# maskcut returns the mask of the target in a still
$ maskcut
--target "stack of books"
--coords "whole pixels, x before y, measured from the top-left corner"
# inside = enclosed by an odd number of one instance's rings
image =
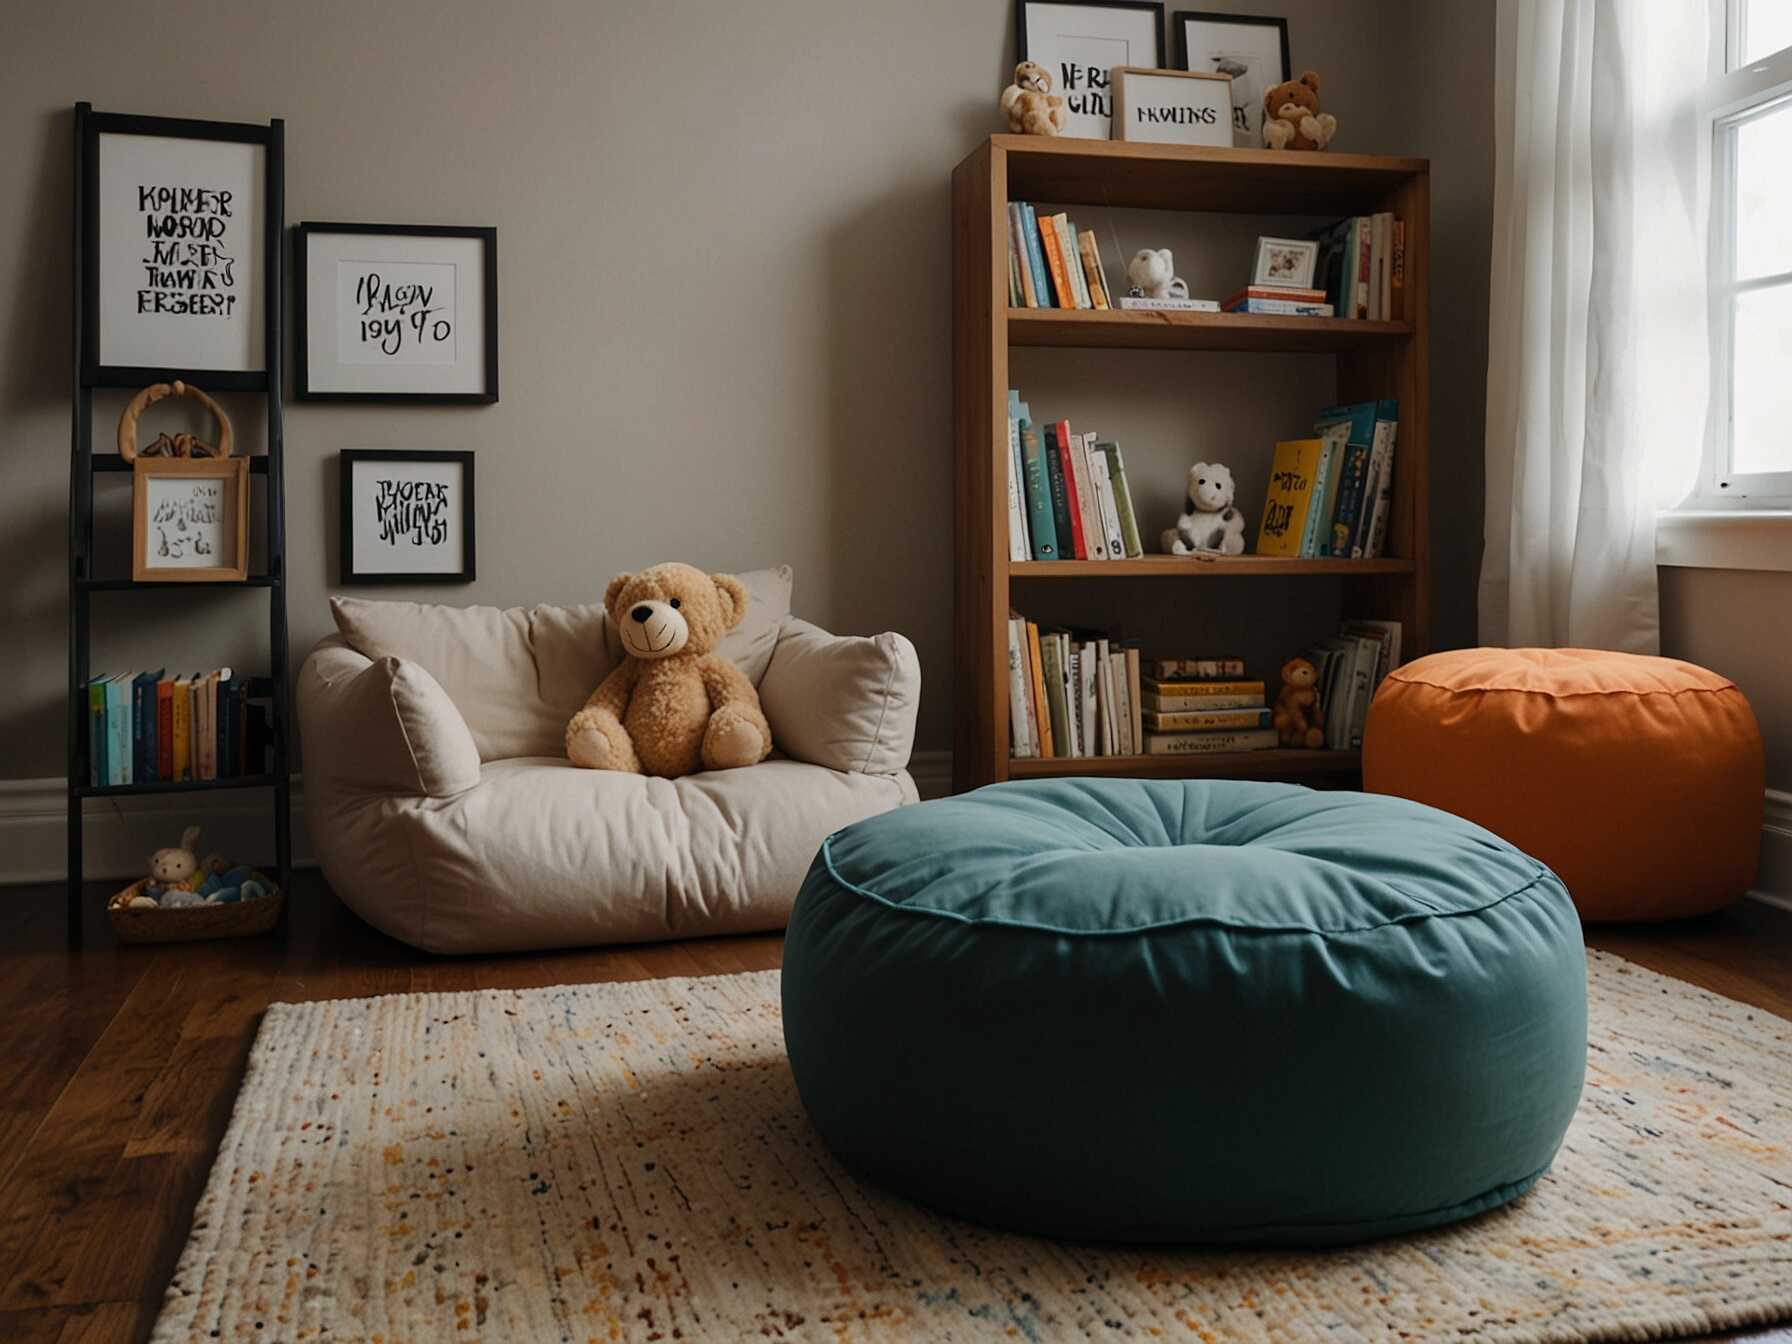
[[[1337,636],[1319,643],[1304,654],[1317,671],[1315,685],[1324,719],[1325,748],[1331,750],[1360,750],[1368,706],[1385,675],[1401,661],[1401,623],[1393,620],[1357,620],[1345,622]]]
[[[1382,556],[1388,530],[1398,417],[1397,402],[1384,400],[1331,407],[1321,413],[1313,426],[1316,437],[1277,443],[1257,543],[1258,554],[1308,558],[1374,559]]]
[[[1402,320],[1405,315],[1404,276],[1405,246],[1404,221],[1388,211],[1375,214],[1346,218],[1308,235],[1320,243],[1313,282],[1338,317],[1374,320]]]
[[[268,708],[273,684],[265,678],[238,678],[228,668],[169,677],[162,671],[100,675],[88,681],[89,781],[96,786],[236,778],[262,773],[270,740]]]
[[[1329,317],[1334,315],[1334,307],[1329,301],[1326,291],[1320,289],[1259,285],[1252,285],[1238,291],[1224,301],[1223,310],[1227,312],[1258,314]]]
[[[1017,758],[1048,758],[1137,755],[1143,750],[1139,652],[1137,647],[1102,633],[1045,630],[1016,613],[1008,622],[1009,697],[1011,720],[1011,754]]]
[[[1037,424],[1017,391],[1010,390],[1008,412],[1008,531],[1010,560],[1111,560],[1142,556],[1141,539],[1119,444],[1092,433],[1073,433],[1067,420]]]
[[[1208,659],[1151,659],[1141,689],[1145,752],[1152,755],[1182,755],[1274,749],[1278,744],[1262,680],[1247,678],[1243,660],[1233,658]]]
[[[1117,306],[1105,277],[1094,233],[1077,229],[1064,213],[1042,216],[1028,203],[1009,203],[1009,298],[1012,307],[1108,310]]]

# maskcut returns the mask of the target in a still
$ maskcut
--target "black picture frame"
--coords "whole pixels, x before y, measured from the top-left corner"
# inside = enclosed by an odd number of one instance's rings
[[[470,583],[476,580],[476,509],[474,455],[471,451],[440,450],[344,449],[339,454],[339,582],[344,585],[449,583]],[[458,571],[420,572],[362,571],[356,568],[354,550],[354,502],[353,477],[356,465],[375,462],[452,463],[461,466],[461,501],[462,565]]]
[[[1165,5],[1159,0],[1037,0],[1041,3],[1072,5],[1078,8],[1150,11],[1155,13],[1156,52],[1153,64],[1155,68],[1164,68],[1164,52]],[[1029,0],[1016,0],[1016,63],[1029,59],[1026,14]]]
[[[305,221],[293,227],[295,399],[304,401],[403,404],[496,404],[499,400],[497,245],[495,226],[410,225]],[[320,390],[311,387],[308,325],[310,302],[307,259],[312,236],[345,234],[396,237],[477,239],[483,244],[483,390],[476,392],[360,391]]]
[[[269,387],[268,366],[280,359],[279,331],[280,258],[284,207],[279,122],[257,124],[87,111],[81,116],[81,211],[76,224],[83,271],[80,356],[82,386],[97,388],[139,388],[152,383],[179,379],[204,384],[208,389],[262,391]],[[262,369],[256,370],[214,369],[176,364],[122,365],[101,363],[101,298],[104,274],[100,243],[100,138],[108,134],[253,144],[263,148],[262,234],[264,293]]]
[[[1286,17],[1227,13],[1223,12],[1178,10],[1172,15],[1171,22],[1175,36],[1177,68],[1191,70],[1187,30],[1188,22],[1207,22],[1223,25],[1273,28],[1278,31],[1281,69],[1279,82],[1285,83],[1293,78],[1291,61],[1288,22]]]

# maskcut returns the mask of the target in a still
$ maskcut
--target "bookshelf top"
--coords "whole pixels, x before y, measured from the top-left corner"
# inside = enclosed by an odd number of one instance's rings
[[[1356,213],[1429,174],[1427,159],[1332,153],[1233,149],[997,134],[970,157],[989,152],[992,172],[997,162],[1006,166],[1006,199],[1072,204],[1245,213],[1306,214]]]

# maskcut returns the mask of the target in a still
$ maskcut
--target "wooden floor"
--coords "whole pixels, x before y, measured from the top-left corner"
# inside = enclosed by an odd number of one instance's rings
[[[314,873],[300,875],[288,936],[157,948],[117,946],[94,893],[87,945],[76,954],[67,949],[59,888],[0,890],[0,1341],[105,1344],[146,1339],[228,1116],[261,1013],[268,1003],[413,991],[533,986],[766,969],[780,964],[781,939],[766,935],[607,950],[450,960],[423,955],[376,933],[344,909]],[[1595,930],[1588,941],[1654,968],[1792,1019],[1792,915],[1746,902],[1721,915],[1676,926]]]

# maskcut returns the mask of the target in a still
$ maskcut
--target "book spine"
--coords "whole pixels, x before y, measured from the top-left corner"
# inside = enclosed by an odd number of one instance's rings
[[[1027,247],[1029,262],[1039,307],[1048,308],[1058,306],[1053,297],[1049,272],[1042,244],[1036,213],[1031,205],[1022,203],[1022,226]]]
[[[1392,241],[1390,263],[1390,316],[1395,320],[1405,320],[1405,225],[1403,219],[1396,217],[1392,223]]]
[[[1073,743],[1069,721],[1062,652],[1056,635],[1040,635],[1040,653],[1051,739],[1057,756],[1069,756],[1074,754]]]
[[[1110,477],[1114,484],[1114,498],[1123,541],[1123,554],[1129,558],[1137,558],[1143,555],[1141,538],[1138,529],[1122,454],[1118,444],[1108,443],[1100,446],[1109,463]]]
[[[1029,558],[1029,547],[1025,526],[1025,512],[1022,500],[1019,421],[1011,416],[1008,420],[1007,496],[1008,510],[1008,546],[1010,561],[1023,561]]]
[[[1295,553],[1300,557],[1313,558],[1325,554],[1326,535],[1324,522],[1328,516],[1326,505],[1328,491],[1332,488],[1333,476],[1340,449],[1328,441],[1323,446],[1315,462],[1312,485],[1301,531],[1299,547]]]
[[[1046,453],[1040,442],[1038,426],[1023,418],[1020,422],[1021,448],[1028,523],[1028,534],[1034,560],[1054,560],[1058,558],[1058,545]]]
[[[88,684],[88,784],[93,787],[109,783],[108,765],[105,678],[93,678]]]
[[[1014,250],[1011,243],[1008,253],[1009,304],[1011,308],[1024,306],[1024,298],[1020,285],[1020,272]]]
[[[235,701],[239,683],[233,677],[229,682],[219,685],[219,729],[220,753],[218,771],[219,777],[235,777],[239,775],[240,748],[237,741],[238,731],[235,711]]]
[[[1112,656],[1107,639],[1097,640],[1096,680],[1101,724],[1101,740],[1104,753],[1111,756],[1120,754],[1122,738],[1118,728]]]
[[[1130,745],[1132,754],[1141,754],[1144,749],[1142,722],[1140,655],[1138,648],[1129,646],[1125,651],[1126,665],[1130,704]]]
[[[1098,646],[1092,642],[1079,646],[1076,665],[1082,714],[1080,725],[1084,756],[1102,754],[1099,721]]]
[[[1011,756],[1022,759],[1031,758],[1035,753],[1031,737],[1030,711],[1027,702],[1027,677],[1023,662],[1022,644],[1024,633],[1019,620],[1011,618],[1008,623],[1008,684],[1011,742]]]
[[[1083,434],[1065,435],[1069,445],[1068,462],[1072,475],[1081,531],[1080,540],[1086,553],[1085,558],[1092,560],[1108,560],[1105,539],[1105,531],[1100,524],[1098,499],[1089,467],[1086,445],[1090,436]]]
[[[1068,421],[1060,421],[1055,425],[1048,425],[1046,435],[1048,463],[1053,473],[1051,481],[1054,513],[1061,558],[1083,560],[1089,559],[1086,539],[1082,533],[1079,501],[1075,493],[1075,481],[1072,473]]]
[[[1333,305],[1315,301],[1253,298],[1226,304],[1224,311],[1245,314],[1329,317],[1334,315]]]
[[[108,783],[112,785],[124,785],[132,783],[131,736],[131,722],[128,678],[122,675],[106,683],[106,709],[108,736],[107,751]]]
[[[1381,255],[1381,265],[1377,276],[1380,289],[1380,312],[1383,320],[1393,320],[1392,304],[1393,234],[1394,221],[1391,212],[1383,212],[1380,217]]]
[[[1031,621],[1026,623],[1028,646],[1029,670],[1032,683],[1032,706],[1034,714],[1034,727],[1040,756],[1049,758],[1057,754],[1055,749],[1056,739],[1052,730],[1049,701],[1045,687],[1042,647],[1037,625]]]
[[[1118,306],[1121,310],[1215,312],[1222,311],[1218,300],[1171,298],[1158,299],[1139,296],[1125,295],[1118,300]]]
[[[1087,286],[1096,310],[1110,310],[1111,305],[1100,263],[1099,248],[1092,233],[1085,231],[1079,234],[1079,249]]]
[[[1330,522],[1330,555],[1347,559],[1351,554],[1353,524],[1360,507],[1368,465],[1370,445],[1350,442],[1346,447],[1336,503]]]
[[[1061,213],[1053,217],[1061,256],[1079,309],[1089,309],[1093,307],[1092,297],[1088,292],[1082,268],[1076,227]]]
[[[1116,737],[1118,754],[1126,755],[1136,754],[1132,730],[1132,691],[1128,677],[1126,653],[1124,649],[1112,648],[1110,652],[1110,681],[1113,691],[1116,716]]]
[[[215,745],[213,719],[215,708],[215,692],[209,676],[195,683],[195,744],[197,759],[196,777],[202,781],[215,778]]]
[[[1205,731],[1227,729],[1253,729],[1267,727],[1271,725],[1271,710],[1264,708],[1216,709],[1185,711],[1159,711],[1147,710],[1144,716],[1146,729],[1157,731]]]
[[[190,684],[183,678],[174,683],[171,694],[172,750],[173,780],[191,780],[191,707]]]
[[[1209,696],[1176,694],[1166,695],[1146,690],[1143,697],[1143,708],[1161,713],[1178,713],[1202,710],[1233,709],[1256,709],[1264,707],[1264,696],[1260,694],[1225,694]]]
[[[156,777],[156,707],[155,692],[156,680],[151,674],[144,674],[133,682],[133,730],[135,739],[134,778],[139,782],[153,781]]]
[[[1368,312],[1372,249],[1372,219],[1366,216],[1358,218],[1358,226],[1360,237],[1357,260],[1358,266],[1355,291],[1355,307],[1350,315],[1360,319],[1367,318]]]
[[[172,683],[165,678],[157,682],[156,693],[157,736],[157,755],[156,778],[164,781],[173,780],[173,708]]]
[[[1118,560],[1126,556],[1125,544],[1118,520],[1118,504],[1108,456],[1102,452],[1093,434],[1085,439],[1090,472],[1094,479],[1099,510],[1101,516],[1107,554],[1110,559]]]
[[[1154,733],[1147,729],[1145,734],[1147,755],[1188,755],[1271,749],[1278,745],[1276,734],[1273,729],[1184,733]]]
[[[1057,308],[1074,309],[1078,307],[1060,251],[1056,226],[1052,216],[1037,219],[1038,232],[1041,238]]]
[[[1375,496],[1364,553],[1366,558],[1378,558],[1383,554],[1390,514],[1392,482],[1395,465],[1395,447],[1397,436],[1397,422],[1381,422],[1390,425],[1386,436],[1384,459],[1377,477]]]
[[[1030,255],[1026,246],[1026,225],[1024,207],[1019,203],[1010,203],[1008,207],[1010,234],[1010,252],[1016,259],[1024,305],[1029,308],[1037,308],[1041,306],[1035,287]]]

